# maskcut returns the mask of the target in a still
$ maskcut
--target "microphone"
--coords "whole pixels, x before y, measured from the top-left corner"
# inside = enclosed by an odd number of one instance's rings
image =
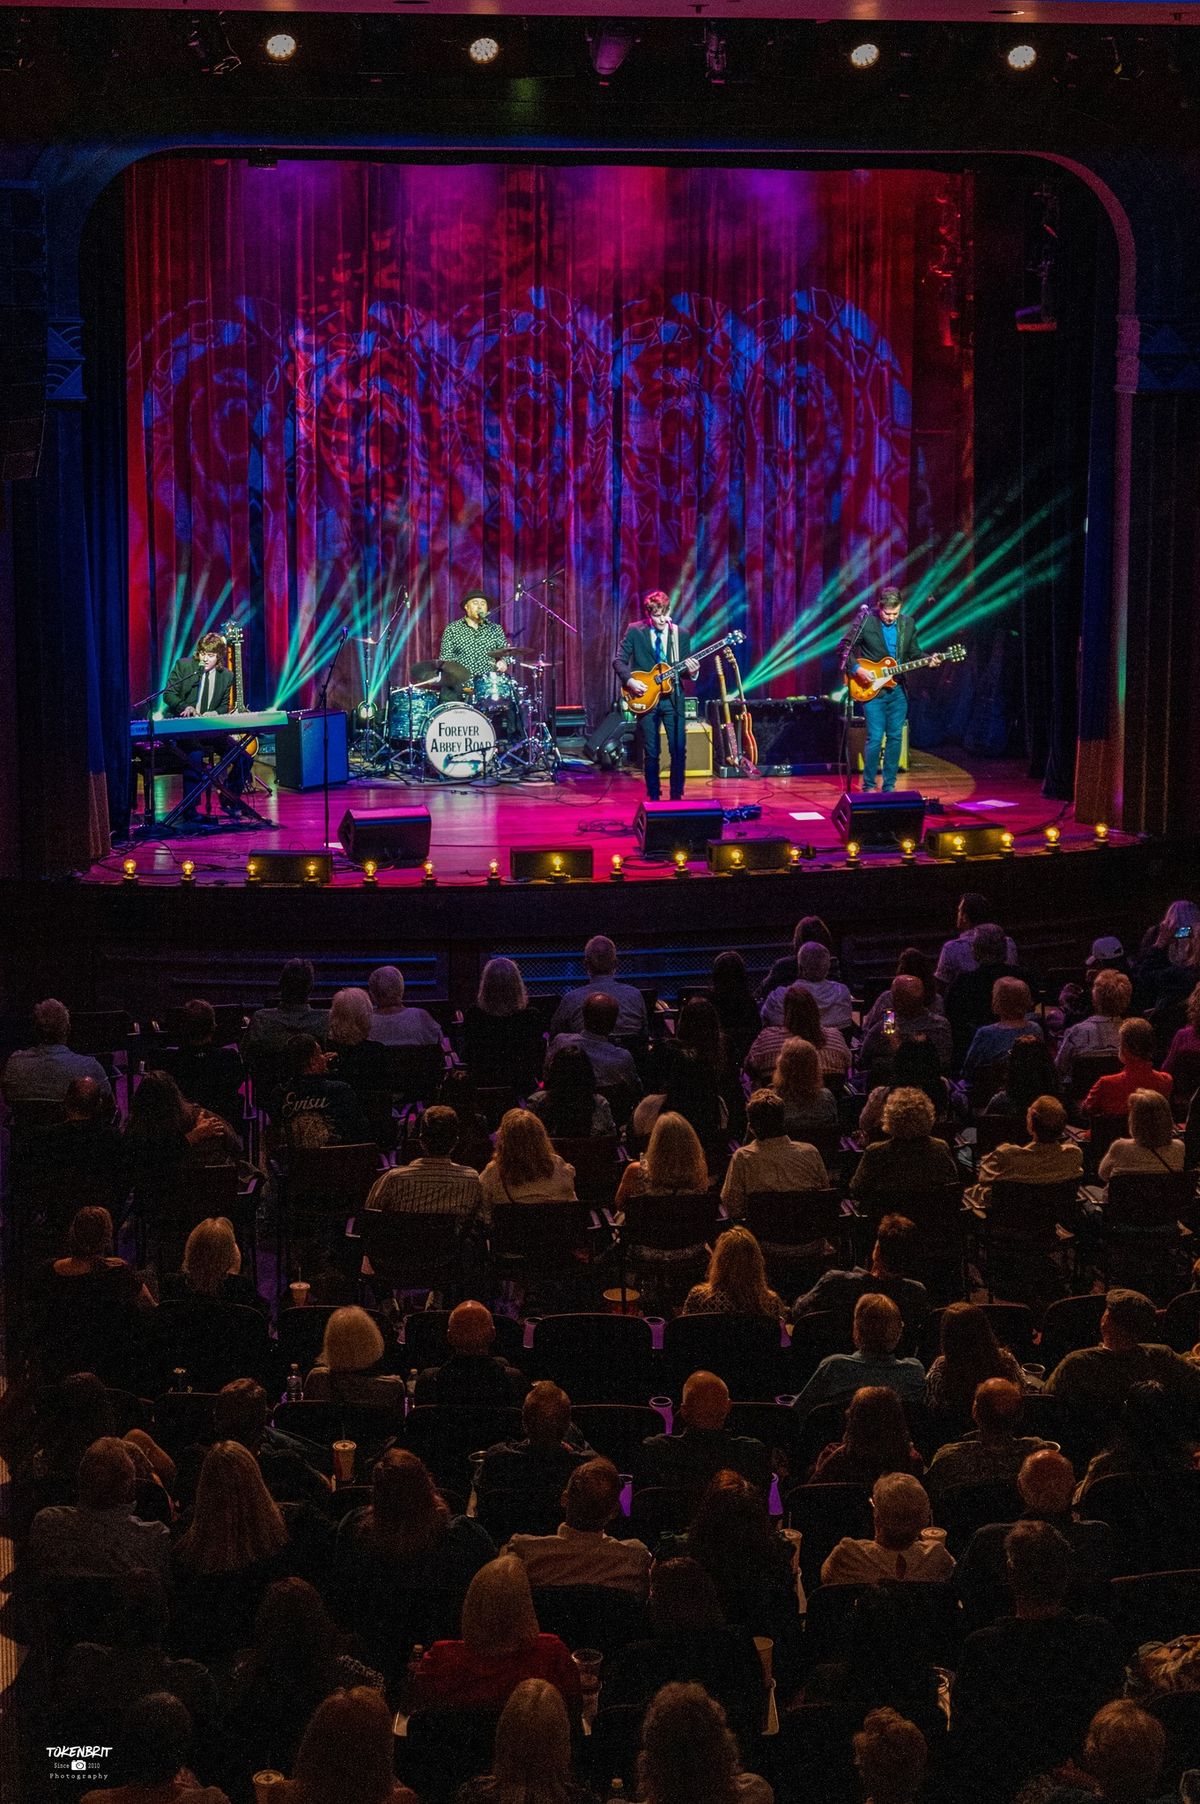
[[[344,645],[349,635],[349,625],[347,624],[342,627],[341,634],[340,643]]]

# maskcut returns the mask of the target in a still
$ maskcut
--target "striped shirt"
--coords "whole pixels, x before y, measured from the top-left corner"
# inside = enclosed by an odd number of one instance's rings
[[[459,1215],[467,1222],[484,1213],[484,1203],[478,1171],[447,1158],[423,1156],[408,1165],[388,1170],[377,1180],[367,1199],[367,1209],[388,1212]]]

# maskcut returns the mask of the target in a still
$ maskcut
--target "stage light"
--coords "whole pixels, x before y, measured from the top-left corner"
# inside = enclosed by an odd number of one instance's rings
[[[553,853],[550,861],[552,881],[559,883],[567,881],[567,874],[565,868],[563,855],[559,853]]]
[[[788,847],[788,869],[796,873],[801,867],[801,852],[799,847],[793,845]]]
[[[195,862],[190,859],[184,859],[181,865],[180,872],[180,884],[194,885],[195,879]]]
[[[490,861],[488,870],[487,883],[489,887],[500,887],[502,882],[498,861],[494,859]]]
[[[618,20],[602,20],[587,36],[590,58],[595,72],[603,84],[623,65],[635,39],[626,24]]]
[[[860,71],[864,71],[877,65],[880,59],[881,53],[878,45],[868,40],[855,46],[849,53],[849,60],[853,68]]]
[[[305,885],[318,886],[321,880],[321,867],[317,860],[311,859],[306,862],[304,870],[304,879]]]
[[[377,875],[378,871],[377,861],[373,859],[365,859],[362,866],[362,880],[364,886],[377,886],[378,879]]]
[[[674,853],[675,874],[677,879],[688,877],[688,856],[686,850],[680,849]]]
[[[1010,858],[1014,855],[1015,839],[1013,833],[1006,829],[1001,835],[1001,857]]]
[[[966,843],[964,838],[960,833],[952,836],[951,844],[952,856],[955,861],[966,861]]]
[[[197,60],[203,73],[220,76],[232,73],[241,66],[241,58],[231,47],[226,31],[224,13],[204,14],[195,13],[190,16],[187,45]]]
[[[625,881],[624,862],[622,855],[615,853],[611,857],[610,882],[621,882]]]
[[[245,868],[245,881],[247,885],[253,885],[261,883],[261,869],[257,860],[253,857],[248,859]]]
[[[859,842],[851,840],[846,843],[845,849],[847,865],[853,869],[859,866],[861,848]]]
[[[1048,853],[1057,853],[1060,845],[1060,829],[1056,826],[1050,826],[1045,829],[1044,834],[1046,849]]]
[[[902,864],[911,865],[915,863],[916,843],[912,838],[906,838],[901,841]]]
[[[423,866],[423,886],[431,888],[437,886],[437,879],[434,864],[432,860],[427,860]]]
[[[122,867],[123,875],[123,882],[128,885],[135,885],[138,881],[139,874],[136,860],[132,857],[126,857],[123,861]]]
[[[1099,847],[1105,847],[1109,842],[1110,827],[1104,822],[1097,822],[1094,827],[1094,842]]]
[[[481,36],[471,42],[468,49],[469,56],[473,63],[480,66],[487,65],[495,61],[500,52],[500,45],[495,38],[488,36]]]
[[[1007,53],[1006,60],[1010,68],[1016,72],[1024,72],[1032,68],[1037,60],[1037,51],[1033,45],[1026,43],[1020,43],[1011,47]]]
[[[265,48],[268,58],[275,62],[289,61],[295,54],[298,48],[298,41],[288,32],[279,32],[271,35],[265,42]]]

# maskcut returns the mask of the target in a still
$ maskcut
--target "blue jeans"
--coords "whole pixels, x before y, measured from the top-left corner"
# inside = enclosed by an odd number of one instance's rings
[[[907,698],[904,689],[898,685],[864,704],[866,731],[862,785],[864,790],[874,790],[882,747],[883,751],[883,792],[893,791],[896,786],[902,743],[902,734],[907,715]]]

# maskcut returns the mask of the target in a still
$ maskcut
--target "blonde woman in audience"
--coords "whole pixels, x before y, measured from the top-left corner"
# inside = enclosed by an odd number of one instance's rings
[[[415,1676],[414,1708],[502,1708],[517,1685],[530,1678],[545,1679],[559,1691],[569,1708],[578,1709],[580,1698],[579,1671],[559,1636],[541,1633],[525,1567],[519,1558],[504,1554],[481,1568],[470,1582],[462,1609],[462,1639],[437,1641],[426,1652]]]
[[[480,1183],[486,1209],[512,1202],[575,1201],[575,1169],[555,1152],[545,1127],[537,1115],[526,1109],[511,1109],[502,1117],[496,1139],[493,1157],[481,1173]]]
[[[1176,1136],[1170,1105],[1166,1097],[1154,1090],[1136,1089],[1130,1095],[1128,1113],[1129,1136],[1115,1139],[1100,1161],[1099,1176],[1106,1183],[1112,1176],[1127,1173],[1144,1173],[1181,1172],[1184,1168],[1184,1142]]]
[[[734,1227],[721,1234],[715,1244],[704,1282],[693,1287],[684,1304],[683,1314],[718,1314],[759,1315],[780,1319],[786,1312],[783,1302],[767,1284],[763,1256],[756,1237],[745,1227]]]
[[[838,1118],[836,1100],[823,1083],[817,1048],[807,1040],[793,1037],[785,1041],[776,1062],[771,1087],[785,1104],[786,1132],[793,1139],[806,1140],[814,1133],[836,1130]]]
[[[543,1018],[529,1007],[529,1000],[520,969],[513,960],[499,956],[485,963],[475,1001],[463,1014],[463,1060],[481,1082],[498,1081],[511,1082],[521,1097],[535,1085],[543,1064],[545,1041]]]
[[[334,1693],[318,1707],[301,1741],[292,1780],[281,1788],[282,1804],[417,1804],[416,1794],[396,1780],[394,1772],[393,1716],[381,1694],[372,1687],[360,1686]]]
[[[461,1786],[456,1804],[589,1804],[593,1794],[573,1779],[570,1721],[561,1693],[545,1679],[527,1679],[513,1690],[497,1724],[491,1772]]]
[[[319,1358],[305,1380],[304,1395],[307,1401],[330,1401],[349,1404],[401,1405],[404,1394],[402,1376],[384,1372],[385,1342],[377,1323],[359,1306],[347,1306],[334,1310],[327,1321]]]
[[[660,1114],[653,1128],[647,1148],[640,1159],[626,1165],[616,1197],[616,1208],[620,1208],[632,1197],[643,1194],[698,1194],[709,1190],[710,1180],[704,1152],[697,1133],[682,1116],[669,1111]]]
[[[191,1231],[185,1244],[179,1280],[171,1287],[164,1287],[170,1295],[192,1296],[217,1301],[266,1307],[255,1291],[249,1276],[241,1273],[241,1255],[233,1225],[227,1217],[212,1217],[199,1222]]]
[[[737,1741],[728,1726],[724,1710],[699,1684],[674,1682],[663,1687],[648,1707],[642,1726],[642,1745],[638,1764],[639,1794],[646,1804],[736,1804],[772,1804],[774,1793],[764,1778],[742,1771]]]

